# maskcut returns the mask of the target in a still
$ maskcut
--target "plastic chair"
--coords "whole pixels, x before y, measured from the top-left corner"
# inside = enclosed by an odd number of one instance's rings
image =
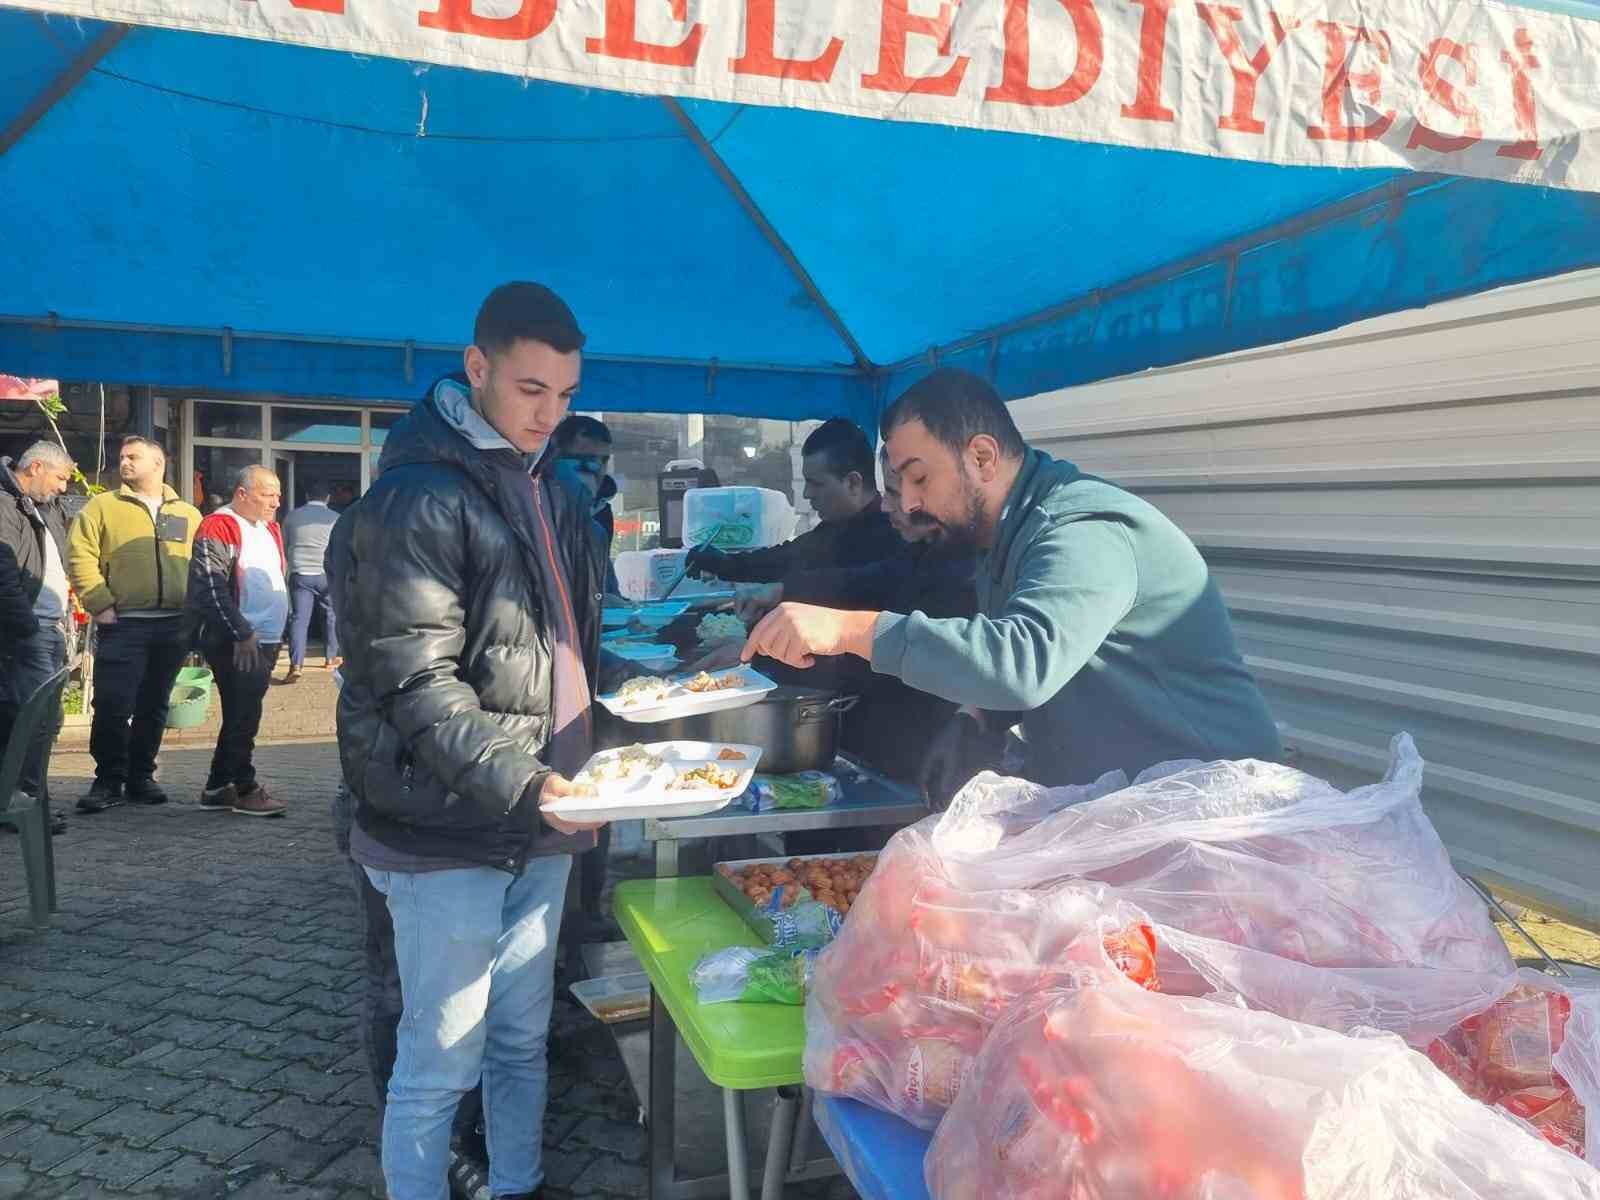
[[[48,826],[48,761],[41,767],[39,797],[32,798],[18,788],[27,756],[46,721],[59,711],[69,670],[63,667],[41,684],[21,707],[0,760],[0,824],[18,829],[34,925],[43,927],[57,907],[52,837]]]

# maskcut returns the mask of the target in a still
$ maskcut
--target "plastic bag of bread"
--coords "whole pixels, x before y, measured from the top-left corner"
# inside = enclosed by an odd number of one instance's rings
[[[954,1106],[939,1127],[924,1162],[928,1187],[935,1200],[1368,1200],[1593,1200],[1600,1198],[1600,1172],[1532,1136],[1506,1115],[1467,1098],[1425,1058],[1391,1035],[1353,1037],[1206,999],[1160,995],[1113,981],[1105,986],[1040,992],[1015,1004],[996,1024]]]
[[[931,847],[951,882],[971,888],[1032,888],[1067,876],[1102,882],[1162,925],[1215,948],[1202,970],[1163,972],[1164,990],[1191,993],[1230,989],[1271,1011],[1344,1029],[1367,1025],[1393,1032],[1422,1047],[1468,1013],[1481,1010],[1508,986],[1515,967],[1480,898],[1460,879],[1420,803],[1423,763],[1408,735],[1394,738],[1390,768],[1381,782],[1347,792],[1286,765],[1253,761],[1171,764],[1151,770],[1129,787],[1104,779],[1087,799],[1082,788],[1048,789],[991,774],[980,775],[961,792],[930,834]],[[1343,974],[1331,977],[1296,967],[1332,968]]]
[[[1600,1110],[1600,986],[1552,978],[1535,971],[1520,971],[1513,987],[1488,1007],[1464,1020],[1427,1046],[1428,1057],[1469,1096],[1507,1112],[1548,1141],[1600,1167],[1600,1130],[1590,1137],[1588,1112]]]
[[[953,1101],[992,1023],[1015,999],[1038,988],[1118,974],[1154,988],[1156,946],[1147,919],[1136,908],[1109,898],[1103,886],[1072,882],[1032,891],[970,891],[946,881],[919,825],[898,834],[881,856],[837,939],[819,956],[807,1005],[806,1079],[817,1090],[854,1097],[930,1130]]]

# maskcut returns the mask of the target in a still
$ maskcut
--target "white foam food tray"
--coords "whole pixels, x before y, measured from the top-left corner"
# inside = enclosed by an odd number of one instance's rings
[[[718,811],[742,795],[748,787],[761,759],[761,748],[745,744],[680,740],[645,744],[641,747],[663,761],[663,768],[636,776],[626,789],[597,785],[594,794],[567,797],[544,806],[544,810],[564,820],[582,823],[637,819],[701,816]],[[679,776],[709,763],[736,773],[733,783],[723,788],[673,786]],[[585,765],[576,782],[583,783],[590,764]],[[590,762],[619,751],[601,751]],[[721,758],[725,750],[741,757]]]
[[[740,686],[711,692],[698,693],[687,690],[683,685],[689,678],[685,676],[676,676],[664,681],[669,685],[666,694],[658,699],[649,699],[628,703],[621,701],[616,693],[603,694],[597,698],[607,710],[623,720],[634,723],[655,723],[690,716],[744,707],[755,703],[779,686],[747,665],[708,673],[718,678],[734,675],[740,676]]]

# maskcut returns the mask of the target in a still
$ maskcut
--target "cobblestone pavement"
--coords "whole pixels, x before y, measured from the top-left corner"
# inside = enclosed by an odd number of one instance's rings
[[[16,839],[0,834],[0,1198],[166,1197],[187,1200],[365,1200],[384,1196],[376,1160],[375,1109],[353,1022],[362,962],[347,865],[335,848],[330,814],[338,776],[335,746],[325,742],[265,746],[257,753],[264,783],[292,804],[287,820],[251,820],[196,808],[209,751],[184,746],[163,752],[162,781],[173,801],[157,809],[124,807],[91,818],[71,813],[69,833],[55,840],[61,911],[44,934],[31,929]],[[580,1009],[562,1002],[552,1034],[552,1097],[545,1131],[551,1197],[637,1197],[646,1194],[646,1138],[614,1042]],[[62,749],[51,763],[52,798],[64,812],[86,788],[93,768],[86,754]],[[836,1180],[789,1191],[808,1200],[854,1195]]]

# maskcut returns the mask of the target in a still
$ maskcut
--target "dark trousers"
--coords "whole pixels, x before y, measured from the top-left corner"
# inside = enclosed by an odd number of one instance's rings
[[[601,901],[608,870],[611,827],[608,823],[598,830],[595,847],[578,855],[579,879],[579,901],[582,915],[598,921],[600,917]]]
[[[376,1093],[380,1127],[397,1052],[397,1032],[404,1008],[391,919],[385,896],[374,887],[364,868],[351,860],[361,937],[364,945],[366,977],[359,1004],[359,1034],[368,1059],[371,1080]],[[350,829],[353,821],[353,800],[342,782],[336,794],[335,831],[340,851],[348,857]]]
[[[4,752],[20,709],[40,686],[66,663],[66,640],[60,625],[42,625],[33,636],[22,638],[0,637],[0,753]],[[24,792],[37,797],[52,746],[61,726],[59,710],[40,727],[23,767],[19,785]]]
[[[206,786],[208,792],[232,784],[240,791],[249,791],[257,783],[253,753],[263,711],[264,700],[279,651],[279,644],[259,646],[258,664],[254,670],[241,670],[235,666],[232,645],[207,652],[206,659],[213,673],[222,711],[222,722]]]
[[[323,616],[325,631],[326,658],[339,658],[336,619],[332,606],[326,576],[294,573],[291,578],[292,620],[289,632],[290,661],[291,667],[300,668],[304,662],[310,625],[314,608],[320,607]]]
[[[95,762],[97,782],[113,786],[153,779],[167,717],[172,689],[190,647],[184,619],[179,614],[150,618],[128,617],[96,628],[93,713],[90,749]]]

